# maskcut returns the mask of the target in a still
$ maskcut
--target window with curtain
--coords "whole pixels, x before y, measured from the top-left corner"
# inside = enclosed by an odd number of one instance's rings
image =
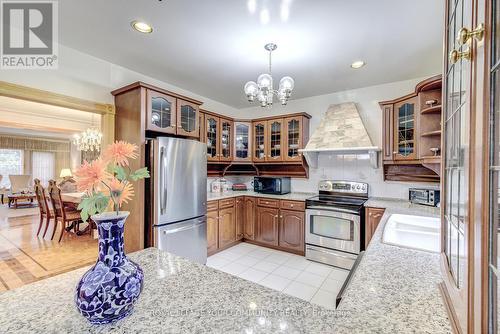
[[[32,156],[32,173],[33,179],[40,179],[41,183],[44,187],[48,187],[48,181],[55,178],[55,154],[51,152],[43,152],[33,151]]]
[[[0,187],[10,188],[10,184],[9,175],[18,175],[23,174],[24,170],[24,158],[22,150],[6,149],[0,149],[0,174],[2,178],[0,182]]]

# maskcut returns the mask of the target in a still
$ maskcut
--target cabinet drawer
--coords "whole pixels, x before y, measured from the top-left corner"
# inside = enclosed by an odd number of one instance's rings
[[[214,200],[212,201],[208,201],[207,204],[207,212],[210,211],[218,210],[219,205],[219,201],[218,200]]]
[[[257,204],[258,206],[274,208],[279,208],[279,200],[275,199],[263,198],[258,198],[257,200]]]
[[[299,211],[304,211],[305,209],[305,202],[299,201],[281,200],[281,208],[283,209]]]
[[[219,208],[221,209],[231,207],[233,207],[235,203],[235,199],[233,198],[229,198],[225,199],[219,200]]]

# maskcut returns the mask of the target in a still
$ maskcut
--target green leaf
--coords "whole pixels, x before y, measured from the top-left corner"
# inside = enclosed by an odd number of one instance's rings
[[[135,171],[130,174],[130,178],[134,181],[136,181],[140,179],[149,178],[150,176],[149,172],[146,166]]]
[[[126,172],[123,167],[117,165],[114,169],[114,173],[117,179],[121,181],[123,181],[127,179],[127,175]]]
[[[110,198],[102,193],[98,192],[91,195],[83,195],[82,200],[78,206],[78,209],[81,210],[81,217],[83,221],[87,221],[90,216],[104,212],[108,205]]]

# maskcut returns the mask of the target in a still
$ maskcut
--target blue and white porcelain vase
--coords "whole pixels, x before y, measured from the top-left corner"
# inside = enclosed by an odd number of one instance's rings
[[[96,264],[85,273],[77,285],[75,299],[79,312],[93,324],[107,324],[123,318],[129,315],[143,288],[143,271],[138,265],[127,258],[124,251],[124,244],[123,235],[125,221],[130,212],[118,212],[106,212],[90,217],[97,225],[99,237],[99,252]]]

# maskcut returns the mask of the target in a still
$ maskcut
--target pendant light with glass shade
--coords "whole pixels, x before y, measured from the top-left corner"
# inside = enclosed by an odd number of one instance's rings
[[[294,87],[294,80],[289,76],[285,76],[280,80],[278,90],[273,89],[273,80],[271,72],[272,58],[272,52],[277,49],[277,45],[273,43],[267,43],[264,47],[269,53],[269,73],[260,74],[256,82],[252,81],[247,82],[243,88],[249,102],[254,102],[256,98],[261,107],[268,107],[272,106],[275,94],[282,105],[286,105]]]

